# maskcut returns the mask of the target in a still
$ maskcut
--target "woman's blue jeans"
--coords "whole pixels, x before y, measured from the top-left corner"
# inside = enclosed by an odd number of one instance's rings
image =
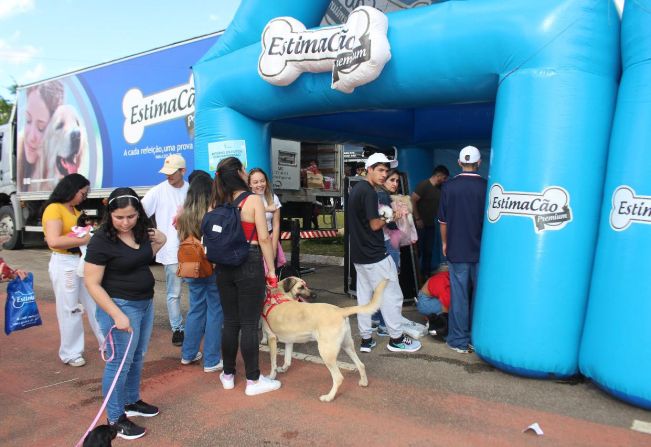
[[[182,348],[182,358],[186,360],[194,359],[200,347],[201,339],[204,338],[203,350],[205,367],[212,367],[218,364],[221,360],[222,329],[224,318],[219,292],[216,282],[216,274],[203,278],[185,278],[189,291],[189,309],[186,320],[184,340]]]
[[[140,398],[140,388],[141,376],[144,359],[152,333],[154,313],[153,299],[139,300],[128,300],[116,298],[112,298],[114,302],[129,319],[133,334],[133,338],[123,367],[106,407],[109,422],[116,422],[123,413],[125,405],[137,402]],[[109,357],[114,354],[113,359],[106,363],[102,381],[102,392],[105,397],[115,377],[126,350],[130,336],[130,332],[113,329],[112,335],[114,347],[114,353],[108,342],[106,355]],[[108,339],[108,332],[114,324],[114,320],[98,305],[96,312],[96,317],[103,334]]]

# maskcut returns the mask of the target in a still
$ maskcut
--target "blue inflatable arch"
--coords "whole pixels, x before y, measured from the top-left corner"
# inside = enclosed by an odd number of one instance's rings
[[[245,147],[248,166],[270,167],[269,145],[271,124],[281,132],[298,132],[302,124],[310,133],[339,134],[342,139],[399,141],[401,166],[427,165],[420,143],[436,139],[437,117],[445,108],[458,115],[478,113],[463,109],[467,103],[495,103],[487,212],[483,233],[479,281],[474,312],[473,339],[477,353],[487,361],[507,371],[535,377],[568,376],[578,372],[578,355],[590,280],[610,131],[619,77],[619,18],[610,0],[492,0],[450,1],[387,14],[392,57],[376,80],[347,94],[331,89],[331,75],[305,73],[287,87],[272,86],[257,74],[261,32],[270,19],[280,16],[294,17],[309,28],[318,26],[330,0],[290,1],[244,0],[227,32],[194,68],[196,94],[195,167],[209,170],[210,152],[225,153],[230,146]],[[400,125],[379,126],[385,113],[391,115]]]
[[[647,0],[626,1],[622,23],[622,48],[623,70],[613,127],[601,215],[599,241],[595,259],[589,303],[580,355],[580,369],[587,376],[618,397],[651,410],[651,284],[646,276],[651,269],[651,258],[648,251],[651,244],[651,184],[649,151],[651,144],[651,1]]]

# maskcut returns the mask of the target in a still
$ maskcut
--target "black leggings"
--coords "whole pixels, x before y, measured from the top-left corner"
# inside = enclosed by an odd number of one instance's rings
[[[265,291],[265,283],[263,263],[259,246],[251,245],[248,258],[242,265],[235,267],[221,267],[217,274],[217,285],[219,289],[224,316],[224,323],[222,339],[222,345],[223,369],[225,374],[234,374],[239,341],[241,341],[241,351],[245,366],[247,379],[256,381],[260,377],[258,326],[263,304]]]

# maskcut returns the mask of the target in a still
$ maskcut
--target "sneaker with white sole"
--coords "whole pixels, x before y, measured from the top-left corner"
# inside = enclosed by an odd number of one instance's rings
[[[391,338],[387,346],[387,349],[393,352],[405,352],[410,353],[418,351],[422,347],[421,343],[417,340],[413,339],[407,335],[403,334],[401,338],[395,339]]]
[[[159,414],[159,408],[147,403],[142,400],[138,400],[137,402],[130,404],[125,405],[125,413],[127,417],[141,416],[144,417],[153,417]]]
[[[427,332],[427,327],[424,325],[404,318],[401,328],[403,333],[407,335],[413,339],[418,339],[424,336]]]
[[[222,372],[219,377],[224,389],[229,390],[234,388],[234,374],[226,374]]]
[[[70,366],[75,367],[81,367],[85,365],[86,363],[85,359],[83,357],[79,357],[75,359],[68,362],[66,363]]]
[[[212,373],[214,372],[223,370],[223,362],[221,359],[220,362],[217,364],[213,366],[207,367],[208,366],[204,366],[204,372],[208,373]]]
[[[376,345],[376,342],[371,338],[367,338],[369,339],[362,339],[361,342],[360,348],[360,352],[370,353],[372,350]]]
[[[202,353],[199,351],[192,360],[183,359],[182,357],[181,362],[181,364],[184,365],[189,365],[198,361],[203,357]]]
[[[454,347],[448,344],[445,345],[451,350],[461,354],[468,354],[472,352],[470,349],[467,348],[463,349],[465,348]]]
[[[270,379],[260,374],[258,381],[247,380],[247,385],[244,393],[248,396],[253,396],[277,390],[281,387],[281,382],[277,380]]]
[[[109,422],[110,426],[115,428],[117,433],[117,437],[129,440],[137,439],[145,435],[146,429],[130,421],[124,413],[117,421],[113,423]]]

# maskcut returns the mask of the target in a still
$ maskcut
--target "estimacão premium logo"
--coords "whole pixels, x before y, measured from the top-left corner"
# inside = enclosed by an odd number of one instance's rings
[[[271,20],[264,29],[261,40],[262,48],[258,66],[259,75],[272,85],[283,86],[291,84],[304,72],[321,72],[332,71],[332,88],[349,94],[358,86],[366,84],[376,79],[380,74],[384,66],[391,58],[390,48],[387,37],[388,21],[385,15],[373,7],[361,6],[353,11],[345,24],[308,31],[302,23],[292,17],[282,17]]]
[[[496,223],[502,215],[509,215],[527,217],[532,219],[537,233],[547,230],[559,230],[565,227],[572,219],[572,212],[570,206],[570,195],[565,189],[557,186],[548,187],[541,193],[537,193],[514,191],[505,191],[500,184],[495,183],[490,187],[488,210],[487,216],[490,223]]]

